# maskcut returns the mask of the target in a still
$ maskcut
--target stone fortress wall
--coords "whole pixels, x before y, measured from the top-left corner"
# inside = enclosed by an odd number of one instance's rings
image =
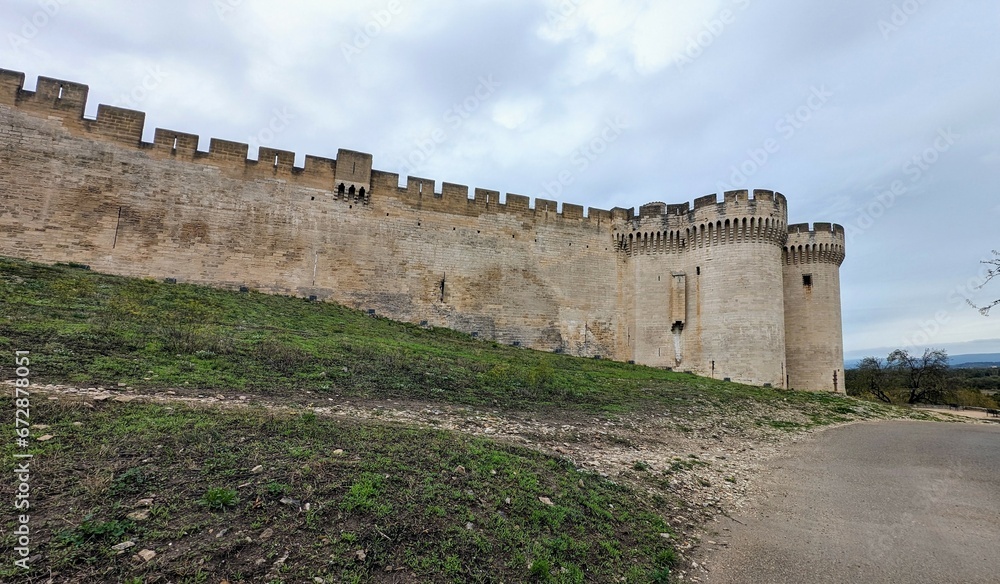
[[[581,206],[511,194],[465,186],[412,177],[374,170],[371,155],[340,149],[336,159],[306,156],[302,169],[294,166],[294,153],[261,147],[256,161],[248,159],[248,145],[213,138],[202,152],[197,135],[157,128],[152,143],[143,142],[144,113],[100,104],[95,120],[84,117],[88,86],[40,76],[35,91],[24,91],[24,74],[0,70],[0,254],[47,262],[80,262],[100,271],[305,296],[371,310],[381,316],[448,327],[504,343],[583,356],[602,356],[757,384],[833,391],[833,370],[843,379],[838,273],[844,250],[844,229],[827,224],[787,227],[786,197],[770,191],[728,192],[720,203],[714,194],[683,205],[648,204],[638,209],[584,210]]]

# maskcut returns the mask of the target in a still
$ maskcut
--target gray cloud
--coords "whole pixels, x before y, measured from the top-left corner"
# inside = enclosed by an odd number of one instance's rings
[[[0,66],[27,73],[75,80],[91,85],[91,115],[99,102],[122,104],[123,97],[147,114],[147,124],[198,133],[205,149],[210,136],[261,143],[298,152],[331,156],[341,147],[373,152],[379,168],[598,207],[635,206],[651,201],[684,202],[742,179],[740,186],[779,189],[789,197],[791,222],[835,220],[852,230],[843,279],[845,342],[848,353],[898,345],[943,310],[948,314],[926,344],[1000,351],[1000,327],[955,300],[955,289],[965,286],[998,242],[1000,158],[999,86],[1000,56],[992,39],[1000,20],[1000,6],[985,0],[945,4],[914,0],[855,0],[824,4],[750,0],[668,3],[639,0],[476,1],[461,3],[376,0],[352,2],[225,0],[142,3],[107,0],[11,0],[0,5]],[[995,288],[964,292],[979,299],[1000,296]],[[828,95],[819,107],[811,108],[809,98],[818,91]],[[609,123],[618,128],[612,140],[599,141]],[[762,159],[759,151],[770,139],[778,148]],[[943,149],[939,136],[950,131],[956,138]],[[488,93],[480,89],[485,78],[495,85]]]

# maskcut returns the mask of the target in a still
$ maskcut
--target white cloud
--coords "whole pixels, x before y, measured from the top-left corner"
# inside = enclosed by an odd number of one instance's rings
[[[493,121],[505,128],[512,130],[520,128],[526,123],[531,121],[533,125],[538,122],[535,118],[542,108],[543,102],[539,97],[533,96],[525,98],[513,98],[500,100],[492,107],[492,117]]]
[[[699,35],[710,35],[700,41],[709,44],[724,33],[727,26],[734,19],[727,16],[722,23],[721,11],[725,7],[732,16],[747,2],[743,1],[731,3],[715,0],[693,3],[667,2],[648,0],[595,0],[577,3],[564,0],[551,3],[548,22],[539,28],[538,36],[552,43],[572,43],[577,54],[572,62],[585,64],[590,75],[577,77],[582,81],[607,72],[625,76],[629,70],[646,75],[655,73],[672,63],[688,44],[699,42]]]
[[[632,49],[636,68],[639,72],[647,74],[654,73],[676,61],[690,43],[707,45],[701,49],[705,50],[721,36],[729,25],[722,21],[719,13],[722,4],[720,0],[692,3],[653,2],[637,20],[632,40]]]

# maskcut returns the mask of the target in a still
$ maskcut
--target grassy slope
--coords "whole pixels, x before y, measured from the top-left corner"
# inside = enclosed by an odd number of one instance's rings
[[[276,416],[266,411],[217,412],[150,405],[99,404],[96,411],[79,404],[41,402],[34,411],[57,439],[34,446],[33,506],[35,581],[7,561],[0,568],[0,580],[46,582],[52,569],[58,582],[219,582],[223,577],[234,583],[341,581],[497,582],[550,581],[611,581],[624,575],[632,582],[665,581],[674,554],[662,533],[670,530],[656,510],[664,502],[641,499],[629,490],[540,453],[446,432],[328,421],[307,413],[296,417]],[[238,498],[228,506],[220,496],[214,509],[203,500],[210,489],[233,490]],[[153,498],[148,520],[128,519],[143,498]],[[134,553],[145,548],[159,553],[148,565],[131,558]],[[137,542],[128,552],[118,556],[110,547],[125,541]]]
[[[59,570],[64,581],[77,581],[199,582],[224,576],[235,582],[300,582],[319,576],[332,581],[579,581],[583,574],[598,582],[624,576],[637,583],[664,576],[671,559],[659,502],[581,472],[564,462],[530,451],[446,433],[366,423],[346,426],[311,416],[280,418],[263,411],[232,413],[135,404],[97,404],[97,408],[35,400],[33,420],[49,425],[57,440],[35,444],[36,564]],[[31,350],[33,380],[155,390],[161,388],[255,393],[292,400],[305,394],[414,399],[506,409],[599,412],[662,411],[679,420],[736,412],[768,411],[747,423],[792,429],[862,418],[898,415],[895,410],[837,396],[762,389],[638,366],[504,347],[443,329],[431,330],[367,316],[339,306],[266,295],[119,278],[64,266],[45,266],[0,258],[0,354],[7,379],[15,350]],[[127,538],[161,554],[144,566],[108,550]],[[219,510],[198,503],[210,488],[236,489],[240,501]],[[127,520],[138,499],[154,496],[150,520]],[[14,446],[3,444],[2,472],[9,477]],[[280,570],[272,565],[289,552]],[[16,575],[3,567],[4,582]]]
[[[531,410],[555,407],[565,410],[621,413],[655,407],[682,418],[697,404],[697,415],[767,402],[779,420],[783,411],[792,411],[806,426],[847,420],[840,415],[883,416],[891,410],[831,395],[766,389],[610,361],[579,358],[497,345],[446,329],[430,329],[373,317],[341,306],[255,293],[244,294],[192,285],[177,285],[105,275],[63,266],[43,266],[0,257],[0,352],[32,350],[35,380],[115,387],[121,383],[138,389],[175,388],[248,392],[277,396],[301,395],[306,390],[322,395],[434,400],[439,402]]]

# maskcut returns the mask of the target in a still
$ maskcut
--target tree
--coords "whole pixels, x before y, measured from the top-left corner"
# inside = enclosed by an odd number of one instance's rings
[[[990,260],[983,260],[982,263],[988,266],[985,278],[982,284],[976,288],[981,289],[989,282],[995,278],[1000,277],[1000,251],[993,249],[994,258]],[[968,303],[979,311],[983,316],[988,316],[991,309],[1000,304],[1000,299],[997,299],[982,307],[977,306],[971,300],[967,300]]]
[[[925,349],[922,357],[911,356],[907,350],[898,349],[890,353],[887,359],[887,366],[899,375],[899,380],[908,394],[907,403],[912,404],[924,401],[931,401],[941,397],[946,385],[948,369],[948,357],[945,350],[939,350]]]
[[[858,390],[868,392],[881,401],[887,403],[891,403],[892,401],[888,393],[891,384],[890,373],[882,359],[875,357],[865,357],[858,364],[855,382],[855,386]]]

